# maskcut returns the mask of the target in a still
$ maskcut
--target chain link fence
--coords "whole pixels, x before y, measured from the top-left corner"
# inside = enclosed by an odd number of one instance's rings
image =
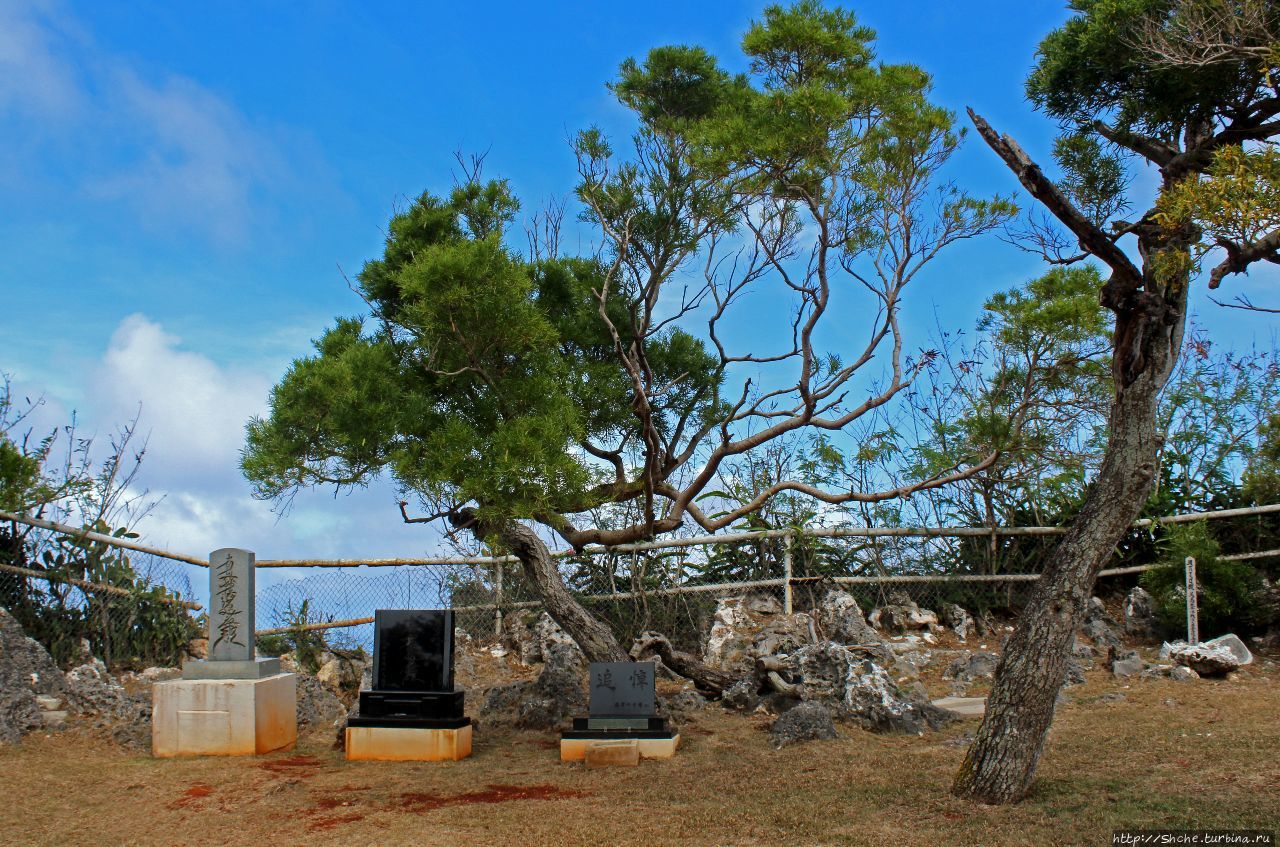
[[[878,528],[800,532],[781,530],[682,539],[574,554],[556,554],[564,582],[590,610],[609,623],[624,646],[645,630],[661,631],[682,649],[701,653],[720,597],[750,593],[772,596],[785,611],[810,611],[833,585],[851,592],[865,612],[906,597],[921,607],[938,611],[953,602],[974,615],[1014,616],[1024,606],[1037,575],[1030,573],[956,573],[959,547],[1007,536],[1018,543],[1054,545],[1059,528]],[[66,527],[43,526],[40,542],[6,550],[0,528],[0,603],[65,666],[92,654],[118,668],[177,663],[190,640],[202,635],[205,627],[200,600],[207,596],[208,572],[202,561]],[[259,561],[258,634],[312,632],[327,647],[371,650],[375,609],[454,608],[457,627],[477,639],[490,639],[542,612],[538,596],[515,560],[475,557],[460,562],[441,560],[385,566],[334,567],[333,561],[283,572],[272,569],[295,563]],[[1103,573],[1094,592],[1103,596],[1129,590],[1142,567]],[[1204,519],[1201,514],[1164,520]]]

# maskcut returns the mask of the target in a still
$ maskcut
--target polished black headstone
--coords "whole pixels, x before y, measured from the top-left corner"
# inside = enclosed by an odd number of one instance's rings
[[[453,649],[453,614],[451,610],[375,610],[373,688],[377,691],[449,692],[453,690],[454,682]]]
[[[375,610],[373,688],[359,693],[359,713],[349,719],[348,726],[447,728],[463,726],[471,722],[464,714],[464,691],[454,689],[453,640],[453,613],[449,610]]]

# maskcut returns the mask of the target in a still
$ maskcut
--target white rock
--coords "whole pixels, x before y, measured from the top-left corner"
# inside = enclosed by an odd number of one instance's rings
[[[1205,644],[1198,644],[1188,646],[1174,652],[1172,657],[1175,662],[1188,667],[1203,675],[1221,675],[1236,670],[1240,664],[1233,652],[1227,646],[1217,646],[1211,647]]]
[[[1253,660],[1253,656],[1244,643],[1235,634],[1227,634],[1217,638],[1202,642],[1202,646],[1215,649],[1221,647],[1225,648],[1231,652],[1241,666],[1250,664]]]
[[[704,660],[707,664],[717,667],[722,666],[735,643],[744,641],[744,633],[751,625],[751,621],[743,608],[744,599],[740,597],[723,597],[718,599],[715,613],[704,654]]]

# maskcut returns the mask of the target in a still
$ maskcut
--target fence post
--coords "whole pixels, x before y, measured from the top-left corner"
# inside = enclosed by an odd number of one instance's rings
[[[792,590],[793,560],[792,543],[794,530],[790,530],[783,536],[784,542],[784,555],[783,559],[784,569],[784,614],[790,616],[793,612],[793,594]]]
[[[494,623],[494,631],[495,637],[502,637],[503,616],[502,612],[503,596],[503,563],[500,561],[496,563],[494,602],[495,600]]]
[[[1185,581],[1188,643],[1193,644],[1199,643],[1198,614],[1198,591],[1196,571],[1196,562],[1194,557],[1187,556],[1185,560]]]

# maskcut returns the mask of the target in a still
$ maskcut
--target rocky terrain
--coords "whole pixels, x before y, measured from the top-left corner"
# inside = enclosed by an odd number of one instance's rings
[[[659,685],[659,712],[679,722],[713,706],[771,720],[770,741],[779,748],[798,741],[837,738],[841,724],[881,733],[921,734],[946,725],[957,717],[946,706],[960,702],[981,703],[999,662],[1000,646],[1012,628],[949,603],[931,611],[897,592],[866,614],[850,593],[831,587],[813,608],[787,615],[776,598],[763,593],[721,597],[699,659],[734,680],[714,703],[652,656]],[[150,748],[151,684],[180,674],[174,667],[113,674],[93,657],[65,672],[0,608],[0,743],[15,744],[31,731],[56,732],[75,722],[102,731],[121,744],[141,752]],[[479,642],[459,631],[455,658],[457,684],[467,692],[467,710],[479,727],[553,731],[586,712],[585,658],[547,614],[517,610],[506,617],[502,639]],[[1162,678],[1191,683],[1203,676],[1227,677],[1256,660],[1246,645],[1232,634],[1193,645],[1182,642],[1160,643],[1151,598],[1139,587],[1110,608],[1100,598],[1091,598],[1075,644],[1063,698],[1092,671],[1128,681]],[[281,657],[284,668],[298,673],[299,731],[332,734],[339,744],[361,688],[371,687],[371,663],[361,654],[336,651],[321,654],[316,674],[303,672],[291,654]]]

